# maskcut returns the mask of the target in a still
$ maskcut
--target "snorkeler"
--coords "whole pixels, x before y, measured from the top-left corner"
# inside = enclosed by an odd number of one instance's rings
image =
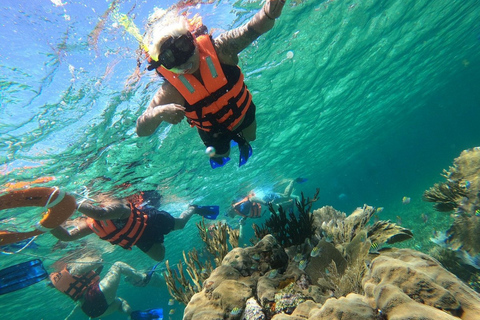
[[[142,273],[125,263],[120,261],[115,262],[110,268],[104,277],[100,280],[100,273],[103,267],[100,261],[89,263],[81,262],[67,263],[60,271],[51,273],[49,277],[53,287],[69,296],[72,300],[78,303],[85,314],[91,318],[96,318],[109,315],[117,311],[125,314],[131,317],[131,319],[160,319],[156,317],[136,317],[135,315],[139,313],[153,313],[154,310],[158,313],[162,310],[157,309],[142,311],[136,311],[132,312],[131,308],[127,301],[117,296],[117,291],[122,276],[126,276],[125,280],[133,285],[142,287],[148,284],[152,276],[152,272],[148,273]]]
[[[252,153],[250,142],[256,140],[256,130],[255,107],[251,95],[244,82],[244,77],[238,65],[238,54],[262,34],[270,30],[281,13],[286,0],[267,0],[262,9],[247,23],[235,29],[222,33],[213,40],[203,25],[194,30],[183,16],[175,17],[176,21],[169,21],[167,26],[156,26],[152,34],[153,42],[148,51],[150,64],[148,70],[156,70],[165,80],[145,111],[137,120],[137,135],[142,136],[151,136],[162,122],[177,124],[185,117],[191,126],[195,126],[208,151],[212,168],[221,167],[229,160],[230,140],[238,143],[240,154],[239,166],[245,164]]]
[[[99,194],[98,199],[99,206],[83,202],[78,205],[77,210],[86,216],[69,221],[69,225],[73,225],[73,229],[62,225],[50,231],[55,237],[62,241],[73,241],[94,233],[102,239],[126,249],[136,246],[156,261],[162,261],[165,255],[164,236],[174,230],[183,229],[186,224],[193,214],[197,214],[208,217],[212,211],[218,210],[218,207],[212,206],[203,207],[191,205],[181,214],[179,218],[175,218],[165,211],[159,210],[152,206],[144,206],[127,199],[119,199]]]
[[[233,218],[237,215],[242,217],[239,223],[243,223],[248,218],[258,218],[262,216],[261,210],[263,205],[271,204],[275,210],[278,210],[279,206],[286,210],[293,210],[295,202],[299,200],[298,196],[292,195],[294,189],[295,183],[303,183],[308,180],[304,178],[298,178],[290,181],[283,193],[275,193],[271,192],[260,195],[251,192],[248,196],[237,202],[232,202],[227,215]]]

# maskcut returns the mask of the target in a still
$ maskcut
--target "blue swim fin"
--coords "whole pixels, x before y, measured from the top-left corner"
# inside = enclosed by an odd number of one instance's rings
[[[296,179],[295,182],[299,183],[303,183],[308,181],[308,179],[304,178],[300,178],[300,177]]]
[[[222,167],[231,159],[228,157],[211,157],[210,160],[210,164],[213,170],[214,169],[220,167]]]
[[[163,311],[162,307],[157,309],[151,309],[144,311],[133,311],[130,316],[132,320],[163,320]]]
[[[11,266],[7,268],[0,270],[0,295],[8,293],[19,290],[26,287],[34,284],[48,277],[48,273],[44,268],[42,262],[38,259],[30,261]]]
[[[247,162],[249,158],[252,154],[253,152],[251,147],[250,144],[247,143],[241,146],[239,144],[239,150],[240,154],[239,159],[239,167],[243,165]]]
[[[192,205],[196,207],[195,212],[196,213],[203,217],[207,219],[213,220],[217,218],[219,214],[219,206],[211,205],[213,206],[204,206]]]

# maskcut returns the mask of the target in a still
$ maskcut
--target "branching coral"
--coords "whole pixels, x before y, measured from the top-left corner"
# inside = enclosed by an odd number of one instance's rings
[[[215,265],[219,266],[225,256],[230,250],[228,244],[230,244],[230,248],[238,247],[239,230],[231,229],[228,225],[221,222],[208,226],[205,223],[204,218],[197,226],[201,239],[205,243],[207,251],[214,256]]]
[[[290,212],[287,218],[287,214],[281,205],[280,207],[279,205],[278,214],[270,203],[269,208],[271,214],[270,218],[266,221],[265,226],[259,227],[254,224],[253,226],[257,239],[261,239],[268,233],[272,234],[283,247],[287,247],[304,243],[305,239],[310,238],[314,235],[315,231],[313,216],[310,212],[313,203],[318,199],[319,190],[318,188],[312,200],[309,198],[305,199],[304,194],[301,192],[301,201],[296,201],[296,205],[299,212],[298,218],[294,213]]]
[[[408,229],[402,227],[394,223],[387,221],[378,221],[368,228],[367,232],[367,236],[370,241],[377,244],[387,243],[391,244],[402,241],[407,240],[413,237],[413,233]]]
[[[435,202],[435,209],[446,212],[455,210],[455,219],[452,225],[445,234],[441,233],[433,241],[455,251],[457,257],[461,259],[463,263],[473,266],[480,270],[480,179],[480,147],[474,148],[462,151],[459,157],[455,158],[453,164],[448,171],[444,170],[442,175],[448,180],[445,182],[436,184],[428,190],[424,192],[424,201]]]
[[[356,235],[365,228],[366,224],[376,211],[375,208],[365,205],[361,208],[357,208],[352,214],[347,217],[338,214],[337,218],[327,221],[324,220],[320,229],[316,231],[319,238],[326,236],[336,245],[343,245],[351,242]],[[323,208],[314,212],[315,215],[321,215]],[[324,219],[317,219],[318,220],[322,220]]]
[[[170,294],[174,299],[187,305],[193,295],[195,291],[194,287],[191,283],[185,276],[182,263],[180,262],[177,264],[178,270],[171,270],[168,259],[166,262],[166,267],[167,271],[164,275],[168,290]]]
[[[316,237],[319,241],[315,248],[318,253],[310,259],[310,264],[305,270],[324,291],[329,289],[336,298],[352,293],[363,294],[362,279],[366,271],[370,258],[370,252],[372,244],[393,243],[409,239],[414,236],[409,230],[387,221],[379,221],[371,226],[366,226],[370,219],[378,210],[365,204],[362,208],[358,208],[347,217],[344,213],[336,212],[332,207],[324,207],[314,211],[315,222],[322,225],[317,229]]]
[[[200,261],[197,251],[194,247],[192,250],[187,253],[183,252],[183,257],[189,279],[185,275],[181,260],[177,265],[177,270],[171,270],[168,259],[166,262],[166,267],[167,271],[164,276],[170,295],[176,300],[186,305],[194,294],[202,290],[203,283],[210,275],[213,269],[212,261],[208,260]],[[206,226],[204,219],[197,225],[201,237],[206,246],[207,251],[211,253],[213,257],[215,265],[219,266],[224,257],[229,251],[228,242],[232,248],[239,246],[238,245],[239,231],[230,229],[226,224],[219,222],[215,225]]]
[[[450,182],[445,183],[437,183],[432,187],[425,191],[423,195],[423,199],[428,202],[435,202],[434,206],[437,211],[444,212],[448,212],[453,210],[457,207],[458,203],[461,199],[467,195],[464,189],[458,183]]]
[[[456,210],[463,214],[473,215],[480,207],[480,198],[479,194],[480,188],[480,147],[464,150],[454,161],[453,166],[449,167],[449,170],[444,170],[442,175],[447,181],[443,183],[437,183],[423,194],[424,201],[435,202],[435,209],[442,212],[446,212]]]

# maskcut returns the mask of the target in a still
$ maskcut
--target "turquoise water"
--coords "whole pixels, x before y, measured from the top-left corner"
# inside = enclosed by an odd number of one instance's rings
[[[240,63],[257,107],[258,130],[252,157],[244,167],[236,167],[237,151],[232,152],[233,160],[223,168],[212,170],[197,133],[184,122],[175,126],[163,126],[150,138],[138,138],[135,133],[135,123],[159,85],[155,74],[143,72],[136,83],[127,81],[135,71],[138,45],[133,37],[115,24],[112,14],[116,11],[130,15],[142,32],[147,17],[160,2],[115,1],[105,2],[13,1],[2,1],[0,39],[5,47],[0,53],[0,185],[54,175],[55,180],[44,185],[57,185],[70,192],[80,193],[85,185],[93,192],[106,191],[123,182],[133,182],[132,191],[158,188],[164,196],[164,208],[177,217],[188,203],[217,204],[225,211],[231,201],[253,189],[282,191],[289,179],[301,176],[309,179],[294,192],[312,196],[316,188],[320,188],[320,198],[314,208],[329,205],[348,213],[365,203],[386,208],[380,218],[396,221],[413,230],[416,237],[404,245],[426,252],[431,245],[428,239],[433,230],[448,228],[449,217],[433,211],[430,204],[421,201],[422,192],[443,179],[440,175],[464,149],[480,145],[480,37],[479,2],[474,0],[460,1],[288,1],[283,14],[273,29],[240,54]],[[74,307],[71,300],[46,286],[46,281],[0,297],[4,319],[64,319]],[[216,34],[246,22],[260,7],[260,1],[219,1],[191,8],[191,13],[200,12],[206,25]],[[4,267],[40,256],[46,267],[81,244],[70,244],[67,248],[51,250],[55,240],[48,234],[35,240],[40,247],[11,256],[1,255],[0,267]],[[123,283],[118,293],[128,300],[134,309],[162,307],[169,311],[166,288],[135,288]],[[173,264],[182,258],[182,250],[202,247],[195,225],[199,218],[193,217],[186,229],[166,236],[167,258]],[[154,263],[137,250],[127,252],[102,243],[91,237],[86,245],[104,251],[103,258],[109,263],[120,260],[145,271]],[[176,302],[173,319],[181,319],[183,307]],[[86,319],[78,309],[69,319]],[[427,225],[420,220],[421,212],[430,216]],[[411,204],[402,205],[404,195],[412,198]],[[162,1],[160,6],[167,8],[174,1]]]

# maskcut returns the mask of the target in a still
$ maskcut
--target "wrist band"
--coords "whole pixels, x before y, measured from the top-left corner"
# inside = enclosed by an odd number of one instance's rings
[[[270,17],[267,13],[265,9],[265,5],[263,8],[263,9],[265,16],[270,20],[275,20],[275,18]]]

